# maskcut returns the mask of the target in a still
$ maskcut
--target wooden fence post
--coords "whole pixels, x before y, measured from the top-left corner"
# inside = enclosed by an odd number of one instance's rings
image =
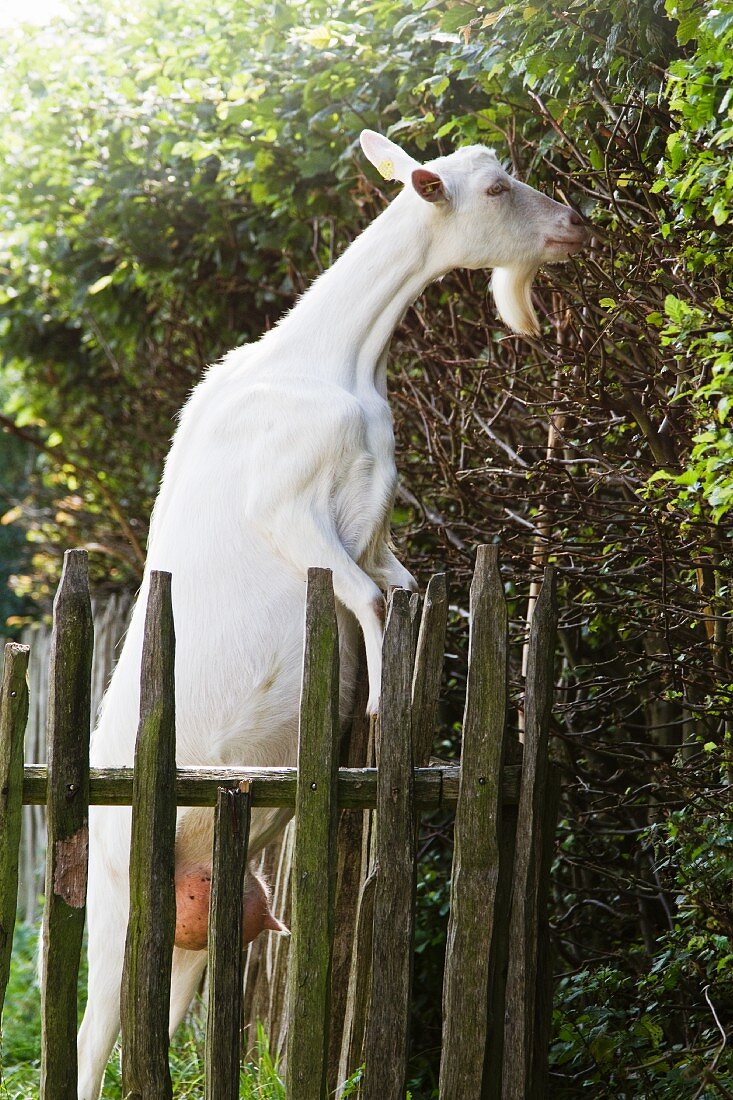
[[[418,634],[412,686],[412,719],[413,761],[415,768],[428,765],[432,750],[444,657],[448,605],[447,576],[443,573],[432,576],[427,587]]]
[[[350,972],[347,1005],[349,1031],[345,1034],[339,1069],[339,1087],[364,1064],[364,1047],[370,1001],[374,919],[374,905],[376,886],[376,873],[373,869],[361,884],[357,900],[356,918],[354,928],[354,953]],[[341,1090],[336,1096],[341,1096]]]
[[[350,1075],[349,1056],[354,1026],[354,1001],[352,983],[356,983],[358,972],[367,968],[371,960],[371,942],[364,948],[359,921],[362,888],[367,872],[367,858],[370,811],[358,813],[341,809],[339,813],[337,843],[337,866],[330,1009],[328,1085],[329,1093],[335,1093],[342,1080]],[[363,643],[360,639],[352,719],[346,735],[342,740],[340,763],[341,767],[365,767],[369,765],[370,719],[366,712],[368,693],[368,679]]]
[[[168,1028],[172,956],[175,918],[174,851],[176,820],[175,769],[175,701],[174,668],[175,642],[171,597],[171,574],[154,570],[150,576],[141,672],[140,718],[137,737],[132,803],[130,874],[130,911],[125,948],[121,996],[123,1094],[127,1100],[170,1100],[172,1089],[168,1057]]]
[[[546,885],[543,881],[543,864],[547,865],[547,837],[543,835],[549,828],[547,808],[549,728],[554,690],[553,674],[557,617],[555,572],[553,566],[547,566],[543,585],[534,610],[530,631],[525,704],[525,739],[517,826],[509,935],[510,945],[506,998],[505,1049],[512,1057],[505,1057],[502,1100],[541,1100],[542,1094],[533,1073],[537,1005],[545,1002],[545,997],[538,987],[538,946],[545,917]]]
[[[309,568],[305,625],[305,644],[300,719],[295,837],[292,880],[293,896],[293,935],[290,959],[286,1085],[287,1100],[318,1100],[326,1095],[330,980],[337,828],[337,783],[339,740],[338,692],[339,676],[338,635],[330,570]]]
[[[77,1060],[76,1047],[78,974],[85,917],[88,852],[89,756],[93,630],[86,550],[66,551],[62,575],[54,603],[54,620],[50,657],[47,740],[48,747],[47,830],[46,876],[42,958],[42,1001],[41,1097],[46,1100],[77,1100]]]
[[[552,1037],[553,995],[553,974],[549,924],[547,913],[550,895],[552,862],[554,853],[561,789],[559,768],[550,763],[547,775],[544,813],[542,825],[542,849],[539,876],[538,905],[539,923],[537,945],[537,975],[534,1036],[531,1077],[531,1095],[534,1100],[545,1100],[548,1090],[549,1049]]]
[[[8,642],[4,648],[4,663],[2,685],[0,689],[0,1024],[9,973],[17,905],[19,853],[21,827],[24,756],[24,737],[29,705],[28,688],[26,677],[30,650],[28,646]]]
[[[372,948],[372,1005],[367,1026],[364,1100],[404,1100],[408,1048],[409,1006],[411,987],[416,868],[411,728],[412,634],[408,592],[398,589],[393,592],[385,632],[383,650],[384,663],[378,729],[378,770],[376,833],[376,881],[374,903],[374,934]]]
[[[412,711],[413,767],[427,765],[432,748],[437,705],[442,671],[444,643],[447,621],[447,579],[445,574],[436,574],[430,579],[422,608],[417,593],[410,597],[409,606],[411,626],[410,638],[415,657],[412,684]],[[354,896],[357,902],[351,927],[353,944],[345,1003],[346,1013],[342,1031],[338,1073],[333,1075],[330,1082],[332,1088],[346,1080],[362,1064],[370,986],[376,876],[373,872],[365,879],[355,878]],[[343,817],[354,822],[357,815],[345,813]],[[359,859],[355,868],[357,876],[364,861]],[[364,826],[359,823],[359,835],[363,836]],[[366,761],[348,760],[341,763],[356,763]],[[419,821],[416,813],[415,826],[417,832]],[[339,859],[344,860],[344,853],[339,851]],[[352,844],[348,851],[352,853],[356,846]],[[340,830],[339,845],[343,839]]]
[[[497,938],[504,934],[496,919],[500,856],[500,827],[507,699],[507,612],[495,546],[479,546],[471,590],[468,676],[463,731],[460,790],[456,816],[450,911],[444,978],[442,1052],[439,1089],[441,1100],[476,1100],[481,1094],[488,1034],[487,1010]]]
[[[22,633],[22,641],[31,648],[28,665],[29,713],[26,727],[24,756],[27,764],[36,763],[47,764],[47,728],[48,682],[52,626],[35,629],[26,626]],[[39,914],[39,900],[44,893],[47,831],[45,816],[45,794],[40,804],[25,807],[21,828],[21,852],[19,870],[19,889],[18,910],[22,921],[35,924],[42,920],[42,907]]]
[[[243,900],[250,818],[250,784],[244,781],[237,790],[219,788],[216,811],[209,925],[209,953],[208,976],[209,988],[205,1060],[205,1100],[238,1100],[240,1071],[240,1026],[243,995]]]

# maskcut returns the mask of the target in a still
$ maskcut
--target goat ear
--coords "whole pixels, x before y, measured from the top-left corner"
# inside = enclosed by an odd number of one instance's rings
[[[398,180],[403,183],[407,182],[413,170],[419,167],[418,163],[393,142],[387,138],[371,130],[363,130],[360,136],[360,143],[367,158],[377,169],[386,180]]]
[[[425,168],[418,168],[412,171],[411,178],[413,186],[418,195],[426,201],[433,203],[448,202],[448,195],[443,180],[439,175]]]

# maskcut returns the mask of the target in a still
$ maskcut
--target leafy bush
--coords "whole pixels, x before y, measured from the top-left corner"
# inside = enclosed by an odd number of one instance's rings
[[[614,960],[561,978],[557,993],[551,1066],[555,1076],[564,1083],[563,1095],[574,1096],[592,1087],[598,1095],[677,1099],[686,1096],[713,1098],[727,1093],[733,1084],[733,1064],[726,1048],[726,1029],[733,1011],[733,956],[730,884],[733,874],[733,834],[730,821],[712,813],[708,800],[698,800],[671,815],[664,824],[650,827],[641,839],[646,846],[657,849],[659,874],[665,886],[675,892],[675,907],[669,930],[656,940],[652,962],[642,945],[634,945],[622,964]]]

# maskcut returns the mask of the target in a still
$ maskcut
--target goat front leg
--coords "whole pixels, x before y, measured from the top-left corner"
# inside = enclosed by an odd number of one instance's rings
[[[388,545],[384,543],[379,548],[375,556],[373,565],[366,570],[374,581],[383,591],[387,591],[390,587],[397,587],[406,589],[411,592],[418,592],[418,583],[412,575],[399,561]]]
[[[294,516],[291,508],[271,524],[269,534],[275,541],[281,553],[305,576],[310,567],[328,568],[332,571],[334,594],[337,600],[355,616],[361,627],[364,637],[369,683],[368,715],[377,714],[381,687],[382,657],[382,642],[386,610],[385,599],[377,584],[357,564],[346,551],[330,518],[307,511]]]

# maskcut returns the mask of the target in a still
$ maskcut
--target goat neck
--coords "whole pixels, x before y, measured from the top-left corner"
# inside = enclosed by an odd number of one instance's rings
[[[442,263],[431,232],[429,213],[422,201],[405,191],[352,243],[335,263],[321,275],[273,332],[281,350],[308,348],[309,371],[354,393],[364,393],[376,389],[382,396],[386,391],[386,354],[394,329],[406,311],[427,285],[450,266]]]

